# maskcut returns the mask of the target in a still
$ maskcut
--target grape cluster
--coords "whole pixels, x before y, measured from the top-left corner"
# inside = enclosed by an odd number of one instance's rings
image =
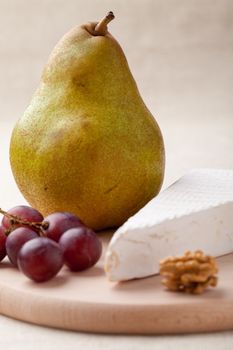
[[[71,213],[67,212],[55,212],[43,218],[42,214],[32,207],[22,205],[14,207],[7,212],[0,209],[0,211],[4,216],[0,228],[0,262],[7,255],[11,263],[22,271],[29,278],[37,282],[42,282],[47,281],[55,276],[60,270],[65,263],[71,271],[81,271],[91,267],[96,264],[100,257],[102,252],[102,246],[101,242],[94,231],[84,225],[84,224],[78,217]]]

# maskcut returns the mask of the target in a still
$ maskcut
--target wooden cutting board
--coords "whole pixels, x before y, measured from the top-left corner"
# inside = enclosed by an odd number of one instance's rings
[[[79,273],[71,273],[65,268],[51,281],[41,284],[37,284],[29,280],[16,269],[12,267],[6,259],[0,265],[0,313],[21,320],[41,325],[79,331],[93,332],[130,334],[189,333],[233,329],[233,253],[218,259],[219,269],[219,284],[217,288],[208,290],[201,296],[186,295],[166,291],[161,284],[159,275],[147,278],[120,283],[113,283],[108,281],[104,273],[102,260],[94,267],[85,272]],[[104,234],[102,238],[105,244],[109,239],[109,234]]]

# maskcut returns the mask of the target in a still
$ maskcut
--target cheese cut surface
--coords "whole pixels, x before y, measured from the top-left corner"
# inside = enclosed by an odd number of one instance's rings
[[[112,238],[108,247],[105,258],[105,270],[109,279],[113,281],[119,281],[145,277],[159,272],[159,261],[170,255],[183,254],[185,250],[203,249],[205,253],[218,256],[233,252],[233,170],[198,169],[192,171],[181,178],[153,199],[143,208],[118,229]]]

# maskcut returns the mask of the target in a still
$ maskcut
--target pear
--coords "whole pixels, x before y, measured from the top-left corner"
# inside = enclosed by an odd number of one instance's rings
[[[57,211],[68,211],[78,215],[85,224],[96,230],[119,226],[142,207],[159,192],[164,176],[164,163],[165,156],[163,139],[158,125],[142,100],[122,49],[118,43],[108,31],[107,24],[115,17],[110,11],[107,16],[99,22],[75,27],[64,36],[55,47],[44,69],[39,86],[23,116],[19,119],[12,133],[10,149],[10,158],[12,170],[17,184],[27,201],[45,215]]]

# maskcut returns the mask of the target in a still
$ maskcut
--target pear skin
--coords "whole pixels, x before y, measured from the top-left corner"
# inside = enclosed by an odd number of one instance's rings
[[[28,202],[45,215],[58,211],[68,211],[78,215],[85,224],[96,230],[119,226],[142,207],[160,191],[164,175],[165,155],[163,139],[158,125],[142,100],[124,54],[119,44],[107,30],[107,23],[115,17],[110,12],[102,21],[75,27],[64,36],[55,47],[44,69],[39,86],[23,116],[19,119],[12,133],[10,148],[10,158],[12,170],[18,187]]]

